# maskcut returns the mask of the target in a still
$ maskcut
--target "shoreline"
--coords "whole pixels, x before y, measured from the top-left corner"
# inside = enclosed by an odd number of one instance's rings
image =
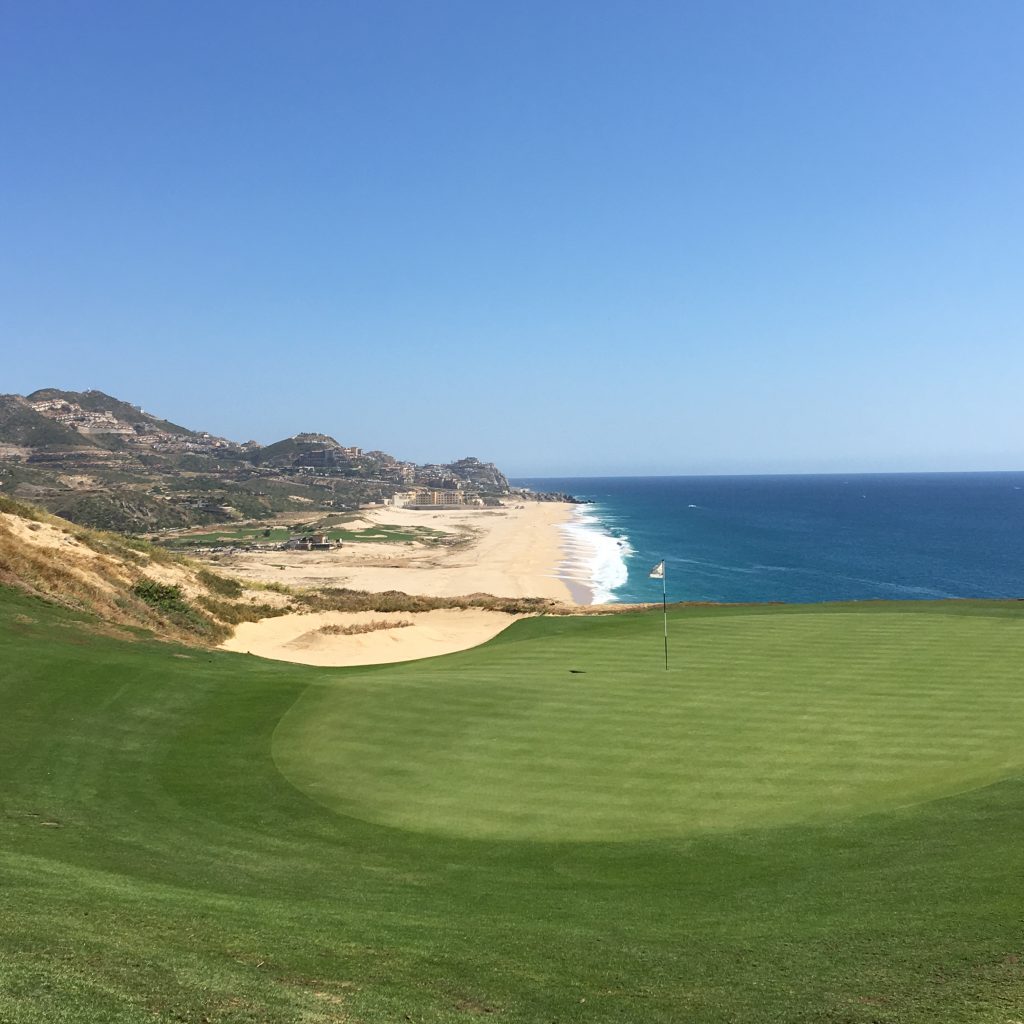
[[[575,506],[562,523],[557,525],[561,539],[561,547],[562,557],[556,569],[556,574],[569,592],[575,605],[588,606],[596,604],[596,591],[589,573],[585,581],[573,572],[583,567],[582,548],[577,532],[573,530],[578,524],[583,506]]]
[[[560,568],[560,576],[574,596],[576,605],[597,605],[615,603],[614,592],[627,581],[628,573],[626,558],[632,551],[627,537],[614,533],[592,505],[577,505],[574,512],[561,526],[565,556]]]

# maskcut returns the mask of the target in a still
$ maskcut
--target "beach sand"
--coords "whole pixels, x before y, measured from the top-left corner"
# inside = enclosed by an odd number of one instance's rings
[[[410,594],[446,597],[485,593],[501,597],[542,597],[576,604],[574,593],[557,574],[564,557],[561,526],[571,518],[575,505],[551,502],[531,502],[504,508],[474,510],[444,509],[422,511],[387,508],[361,511],[362,526],[381,524],[430,528],[445,534],[449,543],[396,542],[350,542],[338,550],[244,552],[217,559],[217,567],[239,578],[306,587],[338,587],[375,592],[395,590]]]
[[[244,552],[218,558],[215,568],[245,581],[277,582],[298,587],[337,587],[370,592],[397,591],[415,595],[454,597],[483,593],[499,597],[542,597],[569,604],[585,603],[588,597],[575,583],[572,588],[557,574],[565,558],[562,525],[570,521],[576,506],[562,503],[526,502],[502,508],[416,510],[385,508],[361,511],[362,526],[427,527],[444,535],[431,542],[352,542],[337,550]],[[351,613],[293,614],[240,625],[223,647],[229,650],[314,665],[361,665],[417,659],[462,650],[485,642],[510,624],[516,616],[477,609],[448,609],[419,613]],[[413,622],[407,626],[351,635],[321,632],[322,627],[341,627],[380,620]]]

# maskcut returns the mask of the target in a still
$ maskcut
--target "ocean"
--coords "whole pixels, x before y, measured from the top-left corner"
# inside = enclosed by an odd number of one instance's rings
[[[669,601],[760,602],[812,602],[873,599],[1024,598],[1024,472],[989,473],[683,477],[537,478],[515,480],[513,484],[539,491],[563,491],[593,503],[580,507],[565,530],[567,558],[560,574],[595,603],[661,601],[661,581],[649,579],[650,567],[665,559]]]

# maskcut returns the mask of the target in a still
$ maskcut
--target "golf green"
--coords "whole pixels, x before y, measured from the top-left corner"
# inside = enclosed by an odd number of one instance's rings
[[[414,830],[477,838],[579,841],[667,838],[705,831],[834,819],[901,806],[985,785],[1015,771],[1024,761],[1024,697],[1017,668],[1024,662],[1024,621],[984,614],[948,615],[922,604],[918,612],[835,610],[674,616],[671,669],[663,670],[659,619],[648,615],[518,622],[496,643],[452,657],[346,674],[306,691],[276,729],[272,753],[283,775],[321,804],[365,821]]]

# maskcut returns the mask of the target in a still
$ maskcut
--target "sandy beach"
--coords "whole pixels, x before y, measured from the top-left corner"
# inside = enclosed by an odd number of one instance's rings
[[[351,528],[372,530],[374,526],[424,527],[437,532],[428,540],[397,542],[357,541],[331,551],[279,551],[243,552],[218,558],[216,568],[240,579],[282,583],[298,587],[337,587],[372,592],[395,591],[418,595],[455,597],[481,593],[501,597],[544,597],[568,604],[586,601],[586,594],[576,584],[571,588],[558,572],[565,559],[563,525],[570,521],[577,505],[529,501],[503,508],[415,510],[384,508],[363,511]],[[293,614],[240,625],[223,647],[234,651],[307,664],[328,666],[363,665],[423,658],[465,649],[487,641],[516,619],[502,612],[446,609],[420,613],[351,613]],[[408,623],[364,633],[339,632],[371,622]]]
[[[503,597],[542,597],[576,604],[574,593],[558,574],[564,559],[562,525],[570,520],[576,505],[551,502],[533,502],[502,508],[474,510],[459,509],[417,510],[385,508],[361,511],[360,521],[349,526],[370,528],[376,525],[426,527],[444,535],[433,542],[352,542],[337,550],[244,552],[218,559],[218,567],[241,579],[252,579],[303,587],[338,587],[375,592],[396,590],[411,594],[451,597],[482,593]]]

